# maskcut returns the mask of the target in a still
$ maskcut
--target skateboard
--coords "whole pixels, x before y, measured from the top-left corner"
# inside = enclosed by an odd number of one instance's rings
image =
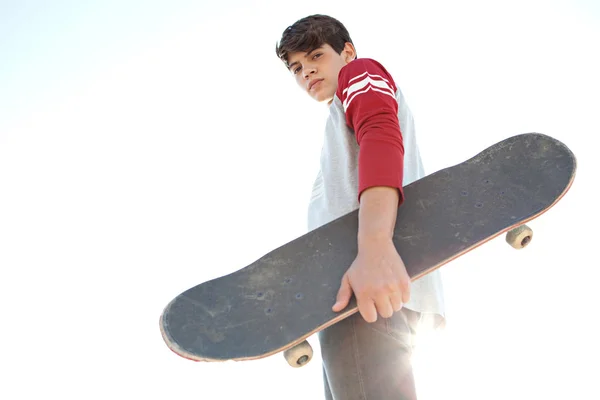
[[[162,336],[168,347],[179,356],[192,360],[212,362],[232,360],[236,361],[258,359],[282,352],[290,366],[301,367],[311,360],[313,353],[307,338],[358,311],[355,297],[341,313],[331,311],[343,275],[357,255],[358,210],[355,210],[272,251],[240,270],[195,286],[178,295],[164,308],[159,323]],[[539,216],[555,205],[568,191],[574,180],[576,169],[576,157],[564,144],[544,134],[528,133],[514,136],[495,144],[462,163],[437,171],[404,187],[405,200],[398,210],[393,240],[413,281],[504,233],[509,244],[518,250],[526,247],[533,238],[533,232],[525,223]]]

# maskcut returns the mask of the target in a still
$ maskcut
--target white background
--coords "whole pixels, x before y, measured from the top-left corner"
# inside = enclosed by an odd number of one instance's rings
[[[522,132],[542,131],[566,143],[578,157],[578,174],[571,190],[557,206],[531,223],[535,239],[526,250],[514,251],[500,237],[443,268],[449,324],[444,333],[425,338],[414,360],[421,399],[459,398],[463,399],[600,398],[598,386],[597,257],[597,195],[600,71],[600,9],[594,1],[328,1],[319,6],[304,2],[230,1],[4,1],[0,1],[0,351],[2,399],[62,398],[67,399],[201,398],[322,399],[321,370],[316,337],[311,341],[318,356],[304,369],[290,369],[280,355],[245,363],[202,364],[184,360],[168,350],[159,334],[158,319],[163,307],[180,292],[195,284],[233,271],[305,232],[305,209],[318,160],[326,108],[299,91],[273,51],[283,29],[308,13],[326,13],[338,18],[349,28],[360,56],[378,59],[392,73],[414,112],[427,174],[458,163],[500,140]]]

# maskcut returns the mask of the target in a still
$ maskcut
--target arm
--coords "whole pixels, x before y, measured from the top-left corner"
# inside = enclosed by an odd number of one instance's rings
[[[391,76],[377,61],[365,59],[354,60],[340,71],[337,95],[343,102],[347,125],[354,130],[359,148],[359,199],[362,204],[362,196],[365,190],[374,187],[387,187],[396,189],[398,196],[396,206],[400,206],[403,201],[403,189],[404,151],[403,140],[398,118],[398,104],[395,96],[396,86]]]
[[[404,200],[402,184],[403,177],[404,148],[397,114],[398,106],[395,96],[396,87],[391,77],[381,65],[371,60],[356,60],[343,68],[339,76],[338,97],[343,101],[347,124],[355,131],[359,152],[359,211],[358,252],[356,259],[343,277],[334,311],[339,311],[346,306],[353,292],[356,296],[359,310],[366,322],[375,322],[378,313],[384,317],[389,317],[410,299],[410,281],[404,265],[391,239],[396,221],[397,210]]]
[[[393,235],[399,201],[399,194],[397,189],[389,187],[380,186],[366,189],[361,196],[361,201],[359,211],[359,219],[358,242],[359,249],[369,245],[372,241],[387,240],[391,240]]]
[[[338,97],[343,101],[347,124],[355,131],[357,143],[360,147],[359,154],[359,199],[360,203],[359,220],[359,246],[363,243],[368,243],[371,239],[384,237],[390,238],[393,233],[398,206],[403,203],[403,192],[402,183],[403,179],[404,147],[398,119],[398,105],[395,96],[396,86],[392,78],[385,68],[375,61],[367,59],[359,59],[348,65],[339,74]]]

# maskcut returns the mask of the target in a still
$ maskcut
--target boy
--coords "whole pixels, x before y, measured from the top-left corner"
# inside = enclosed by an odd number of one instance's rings
[[[308,214],[308,229],[312,230],[359,208],[358,255],[343,277],[333,310],[337,312],[345,308],[352,294],[356,296],[360,312],[320,332],[319,337],[322,352],[325,393],[327,399],[416,399],[415,386],[410,362],[417,326],[427,318],[437,326],[444,324],[442,289],[439,273],[435,272],[411,283],[402,260],[391,240],[398,207],[403,203],[403,186],[425,176],[415,137],[412,115],[392,77],[379,62],[371,59],[357,59],[353,43],[345,27],[336,19],[322,15],[312,15],[298,21],[284,31],[276,51],[300,87],[314,99],[329,106],[329,115],[326,125],[319,172],[314,183]]]

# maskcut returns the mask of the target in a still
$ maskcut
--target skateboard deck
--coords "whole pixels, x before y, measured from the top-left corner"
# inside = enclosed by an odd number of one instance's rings
[[[358,211],[353,211],[270,252],[244,268],[232,273],[192,287],[174,298],[165,308],[160,318],[160,329],[167,346],[179,356],[197,361],[216,361],[260,359],[283,351],[291,366],[301,366],[311,358],[312,352],[306,338],[358,311],[354,296],[346,309],[336,313],[331,310],[343,275],[357,255]],[[543,134],[529,133],[511,137],[490,147],[468,160],[428,175],[404,187],[405,200],[398,210],[393,241],[413,281],[500,235],[508,232],[506,239],[514,248],[526,247],[533,234],[524,224],[545,212],[557,203],[571,187],[576,171],[576,160],[573,154],[563,143]]]

